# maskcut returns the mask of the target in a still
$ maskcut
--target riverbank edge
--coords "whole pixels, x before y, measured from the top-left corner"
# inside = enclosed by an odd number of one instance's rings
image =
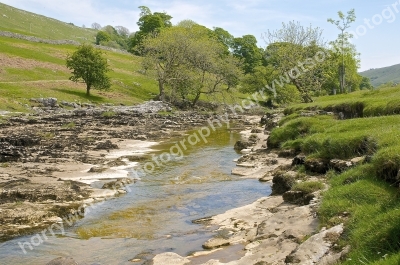
[[[141,113],[136,105],[131,111],[128,107],[106,107],[108,109],[82,108],[65,113],[55,114],[40,113],[27,115],[23,114],[11,117],[8,122],[2,123],[2,142],[11,144],[3,149],[11,160],[15,154],[16,160],[0,161],[1,198],[0,211],[0,231],[2,242],[6,242],[12,239],[45,231],[54,226],[59,227],[61,223],[70,225],[84,216],[85,208],[95,207],[105,200],[118,197],[129,191],[129,185],[138,180],[136,175],[126,170],[141,162],[152,150],[147,148],[174,137],[180,137],[193,128],[209,125],[209,120],[219,121],[222,125],[224,120],[215,113],[200,114],[190,111],[157,114],[170,106],[163,106],[151,111],[146,107]],[[103,174],[104,188],[94,188],[88,185],[88,179]],[[82,134],[85,138],[92,133],[98,134],[86,144],[79,141]],[[147,145],[143,152],[130,152],[136,144]],[[226,115],[231,121],[242,121],[242,115]],[[106,124],[105,128],[99,128],[99,124]],[[112,113],[111,117],[103,114]],[[213,123],[216,128],[219,123]],[[56,150],[62,148],[61,152]]]
[[[163,253],[156,256],[152,261],[154,265],[178,265],[182,264],[197,265],[240,265],[255,264],[259,265],[270,264],[315,264],[332,265],[343,259],[350,250],[348,246],[339,249],[336,244],[344,229],[343,224],[338,225],[329,229],[319,227],[317,212],[322,197],[320,189],[312,193],[311,199],[307,203],[291,202],[281,194],[275,194],[261,198],[251,204],[230,210],[218,215],[193,221],[206,226],[217,226],[216,235],[203,244],[204,251],[196,252],[186,257],[182,257],[174,253]],[[293,166],[293,158],[289,155],[280,153],[280,150],[272,150],[267,147],[269,132],[273,127],[260,125],[260,117],[245,117],[252,122],[242,133],[242,144],[247,143],[241,151],[243,155],[238,159],[236,167],[232,169],[232,174],[247,178],[258,179],[263,182],[269,182],[274,190],[274,185],[281,185],[273,182],[274,176],[288,174],[293,176],[297,174]],[[302,176],[301,182],[325,181],[324,176]],[[239,253],[231,253],[238,250],[237,245],[243,245],[243,249],[239,247],[242,258],[231,261],[228,257],[233,256],[237,257]],[[278,115],[271,118],[270,124],[276,125],[283,115]],[[325,183],[324,191],[329,187]]]

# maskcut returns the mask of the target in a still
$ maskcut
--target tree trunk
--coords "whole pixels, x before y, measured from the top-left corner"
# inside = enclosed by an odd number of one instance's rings
[[[201,93],[198,93],[192,103],[192,108],[194,108],[194,107],[198,101],[200,97]]]
[[[91,86],[90,84],[87,84],[86,91],[87,89],[86,94],[88,96],[90,96],[90,92]]]
[[[164,84],[162,80],[158,80],[159,82],[159,95],[158,97],[160,101],[165,101],[165,97]]]
[[[312,98],[307,94],[309,93],[303,93],[302,98],[303,98],[303,102],[305,103],[309,103],[313,102]]]

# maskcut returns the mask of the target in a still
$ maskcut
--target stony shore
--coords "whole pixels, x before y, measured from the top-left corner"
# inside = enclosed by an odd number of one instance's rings
[[[188,130],[205,125],[209,119],[219,119],[216,115],[193,112],[183,112],[169,113],[169,106],[160,102],[151,102],[138,107],[90,106],[70,106],[71,110],[48,107],[37,109],[37,114],[15,116],[0,124],[0,239],[5,240],[37,231],[54,223],[61,222],[64,215],[82,210],[83,206],[124,193],[124,186],[135,180],[124,169],[143,159],[144,154],[150,150],[152,144],[177,136]],[[222,214],[193,221],[204,226],[216,227],[215,236],[203,244],[204,251],[194,253],[187,257],[182,257],[174,253],[163,253],[154,257],[149,264],[160,265],[198,264],[213,265],[228,264],[233,265],[246,264],[334,264],[346,255],[348,248],[339,248],[335,243],[343,231],[342,225],[326,229],[318,226],[317,210],[321,199],[321,190],[308,194],[290,190],[289,180],[297,182],[317,181],[325,183],[325,175],[316,173],[311,176],[296,172],[296,165],[305,161],[301,155],[270,149],[267,145],[269,130],[277,125],[280,115],[261,118],[253,116],[230,116],[229,120],[237,120],[247,128],[242,133],[242,139],[234,147],[243,153],[231,173],[244,178],[252,178],[271,183],[274,195],[260,199],[249,205],[230,210]],[[61,258],[48,264],[75,264],[71,258]],[[91,184],[95,181],[101,185],[94,188]]]
[[[252,265],[311,264],[332,265],[345,257],[350,248],[340,248],[335,244],[343,231],[343,224],[329,229],[319,227],[317,211],[321,198],[321,191],[305,194],[291,191],[281,176],[286,175],[292,176],[297,182],[316,181],[324,181],[324,175],[318,174],[311,176],[299,176],[295,169],[296,159],[289,154],[275,150],[268,149],[267,144],[269,129],[276,125],[280,117],[276,115],[266,119],[265,126],[259,128],[260,118],[253,118],[252,123],[242,134],[243,140],[236,144],[235,148],[242,149],[243,156],[237,161],[237,167],[233,169],[231,173],[247,178],[256,178],[262,181],[272,183],[273,195],[262,198],[249,205],[230,210],[222,214],[194,221],[205,226],[217,226],[216,235],[203,244],[204,251],[194,253],[187,257],[182,257],[174,253],[163,253],[156,256],[153,260],[153,265],[179,265],[183,264],[198,265],[220,265],[224,264],[235,265]]]
[[[52,224],[63,221],[63,217],[83,210],[84,206],[125,192],[124,187],[135,180],[135,176],[131,176],[125,170],[143,159],[143,155],[151,150],[151,146],[161,141],[175,137],[192,128],[205,125],[208,119],[218,118],[211,114],[201,114],[194,112],[170,112],[172,108],[161,102],[149,102],[139,106],[130,107],[120,106],[96,106],[61,103],[65,108],[55,107],[53,99],[37,99],[36,103],[43,106],[35,108],[37,114],[18,114],[0,123],[0,241],[42,230]]]

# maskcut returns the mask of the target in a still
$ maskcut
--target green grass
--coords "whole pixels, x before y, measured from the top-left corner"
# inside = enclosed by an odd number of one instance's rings
[[[395,87],[389,86],[370,91],[358,91],[347,94],[343,94],[334,96],[327,96],[315,98],[313,103],[305,104],[299,104],[293,105],[284,111],[288,114],[309,110],[314,110],[318,109],[327,111],[342,112],[346,115],[353,117],[367,117],[400,114],[400,90],[400,84]]]
[[[304,182],[296,183],[296,184],[292,186],[291,190],[294,191],[300,191],[306,194],[309,194],[315,192],[319,190],[322,190],[325,186],[322,182],[318,181],[306,181]]]
[[[400,101],[400,92],[398,88],[387,88],[368,92],[362,91],[344,95],[317,98],[315,102],[310,104],[299,104],[286,110],[287,115],[280,123],[280,127],[273,130],[268,141],[269,147],[293,148],[306,154],[308,158],[333,159],[350,159],[354,157],[367,155],[371,157],[365,163],[339,174],[330,171],[327,175],[330,186],[329,190],[323,193],[322,204],[318,213],[322,226],[330,227],[341,223],[345,223],[345,230],[340,242],[340,246],[351,245],[351,251],[347,260],[342,264],[373,264],[386,265],[399,264],[400,259],[400,192],[399,188],[400,178],[400,116],[397,111],[397,106]],[[344,120],[339,120],[331,115],[320,115],[309,117],[305,117],[300,113],[318,109],[342,111],[346,110],[350,113],[357,113],[362,105],[362,117]]]
[[[332,226],[340,223],[344,223],[346,228],[341,244],[343,245],[350,244],[352,248],[349,258],[344,264],[363,264],[359,261],[367,262],[364,264],[370,264],[377,261],[384,262],[378,264],[397,264],[381,260],[384,255],[390,256],[394,255],[398,257],[400,248],[400,202],[399,190],[380,180],[374,174],[374,167],[370,163],[353,169],[331,179],[331,187],[328,191],[324,193],[322,204],[319,210],[319,214],[322,226]],[[348,217],[341,218],[344,212],[348,213]]]
[[[63,39],[73,40],[81,42],[94,42],[94,39],[97,32],[95,30],[88,28],[81,28],[82,25],[74,26],[65,22],[60,21],[25,11],[0,3],[0,31],[6,31],[48,39],[52,39],[56,40]]]
[[[71,45],[55,45],[29,42],[22,40],[0,37],[0,54],[5,60],[5,64],[0,72],[0,109],[11,111],[20,111],[25,112],[29,111],[22,105],[26,104],[31,105],[30,98],[47,97],[54,97],[61,101],[88,103],[108,103],[128,105],[134,105],[153,98],[158,94],[158,89],[156,81],[152,77],[139,73],[142,58],[131,55],[110,52],[106,51],[104,55],[108,60],[112,70],[109,74],[112,81],[112,87],[107,91],[92,90],[92,96],[86,96],[85,84],[76,84],[68,80],[70,72],[65,65],[65,60],[68,54],[72,54],[77,48]],[[136,86],[138,82],[141,86]]]

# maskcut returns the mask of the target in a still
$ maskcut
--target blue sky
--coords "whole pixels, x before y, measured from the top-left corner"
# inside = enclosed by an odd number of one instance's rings
[[[164,11],[173,16],[173,24],[185,19],[190,19],[208,27],[222,27],[235,36],[251,34],[259,38],[259,46],[266,47],[260,35],[269,30],[280,29],[282,22],[298,21],[305,26],[311,24],[324,30],[324,38],[328,41],[336,39],[339,31],[332,25],[327,22],[327,18],[336,18],[339,10],[346,12],[354,7],[356,12],[357,20],[350,29],[356,33],[356,37],[353,41],[361,55],[361,71],[376,68],[388,66],[400,63],[400,0],[318,0],[248,0],[244,1],[234,0],[194,0],[190,1],[180,0],[167,1],[155,0],[26,0],[0,0],[0,2],[29,11],[79,25],[85,25],[89,27],[94,21],[102,25],[124,26],[133,31],[137,30],[136,22],[139,16],[139,5],[147,6],[153,11],[160,12]]]

